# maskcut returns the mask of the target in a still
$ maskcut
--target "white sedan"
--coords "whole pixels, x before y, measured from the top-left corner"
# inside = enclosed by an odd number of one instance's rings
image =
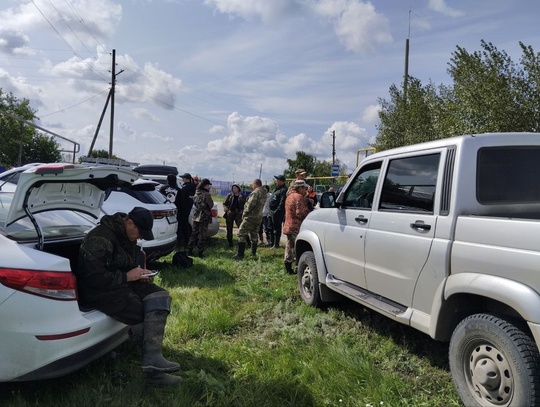
[[[79,246],[85,234],[95,224],[74,212],[82,212],[95,218],[99,217],[105,189],[116,186],[131,185],[139,177],[129,169],[107,166],[90,167],[77,165],[56,164],[33,167],[21,173],[16,190],[12,192],[0,192],[0,334],[3,349],[0,353],[0,382],[34,380],[58,377],[76,370],[112,350],[126,340],[128,327],[95,309],[82,309],[77,302],[76,280],[72,272],[76,264]]]

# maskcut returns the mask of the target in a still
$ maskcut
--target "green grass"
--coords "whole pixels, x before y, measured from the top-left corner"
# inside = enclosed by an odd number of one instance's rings
[[[195,258],[194,268],[185,270],[172,268],[170,256],[151,266],[163,270],[155,280],[170,291],[173,298],[173,309],[168,321],[164,350],[165,357],[181,363],[183,382],[179,388],[157,389],[145,386],[137,351],[116,359],[102,358],[72,375],[53,380],[22,383],[5,383],[0,385],[1,406],[164,406],[267,407],[380,406],[460,406],[448,369],[447,358],[448,345],[434,341],[411,328],[398,324],[346,300],[332,305],[323,310],[308,307],[300,300],[296,287],[296,277],[285,273],[282,263],[283,251],[260,247],[256,260],[248,256],[241,262],[234,261],[221,231],[212,241],[205,259]],[[126,342],[119,350],[131,348]]]

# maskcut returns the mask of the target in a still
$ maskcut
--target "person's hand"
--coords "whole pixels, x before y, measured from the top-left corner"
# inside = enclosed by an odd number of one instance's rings
[[[152,271],[139,267],[137,267],[130,270],[130,271],[126,273],[127,277],[127,281],[139,281],[139,280],[144,282],[150,280],[150,277],[142,277],[146,274],[152,273],[150,272]]]

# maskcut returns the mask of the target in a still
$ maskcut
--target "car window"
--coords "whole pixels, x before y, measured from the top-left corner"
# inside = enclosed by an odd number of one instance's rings
[[[34,216],[42,232],[46,241],[58,240],[81,237],[96,224],[90,220],[90,219],[73,211],[67,210],[58,210],[35,214]],[[18,242],[31,241],[36,241],[38,237],[34,226],[28,217],[23,218],[6,227],[5,222],[13,197],[13,193],[0,193],[0,230],[2,234]]]
[[[536,146],[506,146],[502,147],[487,147],[478,149],[476,191],[478,203],[486,204],[517,203],[531,203],[540,202],[540,190],[539,186],[540,180],[540,149]]]
[[[13,183],[13,184],[17,184],[21,173],[22,171],[21,172],[17,172],[8,174],[1,176],[0,177],[0,183],[7,181]]]
[[[386,210],[411,212],[433,212],[434,204],[434,198],[440,157],[440,153],[392,160],[390,160],[388,170],[384,180],[379,207],[382,210]]]
[[[356,207],[366,209],[371,208],[375,190],[381,167],[381,162],[378,162],[369,164],[358,173],[345,193],[342,205],[346,207]]]
[[[106,201],[111,193],[124,193],[143,203],[148,204],[163,204],[167,202],[165,196],[155,189],[153,185],[146,184],[150,186],[142,188],[133,186],[134,187],[125,187],[110,189],[106,191],[105,199]]]

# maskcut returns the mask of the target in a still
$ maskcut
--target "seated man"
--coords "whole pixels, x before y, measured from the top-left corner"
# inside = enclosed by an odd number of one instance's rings
[[[146,208],[136,207],[128,214],[120,213],[102,216],[99,225],[89,232],[80,248],[76,275],[79,295],[82,303],[96,308],[119,321],[129,325],[131,338],[142,350],[142,369],[146,374],[147,385],[158,386],[173,386],[180,383],[181,378],[167,373],[180,370],[179,364],[163,358],[161,349],[167,317],[170,312],[171,298],[166,290],[152,283],[146,275],[152,272],[137,265],[140,249],[136,243],[139,238],[150,240],[155,239],[152,232],[153,222],[152,214]]]

